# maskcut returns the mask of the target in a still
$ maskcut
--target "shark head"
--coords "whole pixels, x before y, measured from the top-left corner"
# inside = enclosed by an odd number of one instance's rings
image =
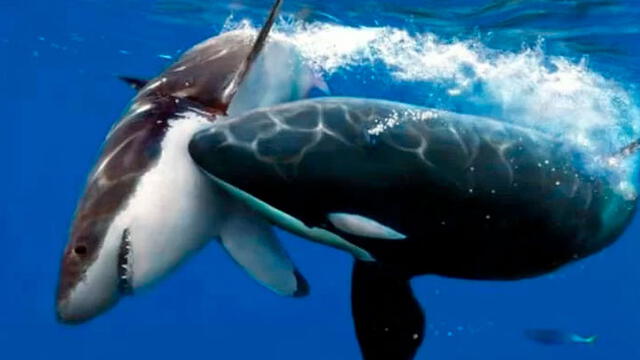
[[[57,317],[61,322],[70,323],[78,323],[90,319],[106,310],[115,304],[122,294],[119,284],[118,257],[119,250],[104,243],[110,220],[103,218],[97,218],[84,221],[77,219],[73,227],[70,240],[65,249],[61,264],[60,275],[56,300]]]
[[[119,287],[119,274],[123,273],[119,266],[125,265],[127,240],[126,231],[128,224],[118,221],[135,194],[141,179],[157,162],[161,151],[160,146],[168,126],[166,116],[175,112],[178,104],[171,100],[157,101],[147,111],[139,111],[128,115],[114,127],[103,146],[102,153],[94,169],[89,177],[85,191],[78,204],[71,228],[69,240],[63,254],[60,269],[56,303],[58,319],[63,322],[72,323],[85,321],[101,313],[114,305],[123,293]]]
[[[169,272],[213,236],[209,223],[219,223],[218,213],[210,210],[213,205],[224,209],[224,198],[215,195],[193,165],[187,151],[187,143],[194,131],[213,122],[214,117],[192,111],[190,116],[181,115],[190,111],[183,101],[168,97],[154,100],[148,110],[128,115],[109,135],[95,169],[89,178],[86,190],[79,202],[71,229],[70,238],[62,257],[57,298],[57,315],[62,322],[75,323],[90,319],[113,306],[121,296],[129,294],[135,289],[152,284]]]

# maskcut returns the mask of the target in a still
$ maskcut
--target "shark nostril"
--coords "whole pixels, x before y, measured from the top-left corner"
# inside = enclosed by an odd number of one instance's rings
[[[87,247],[84,245],[77,245],[74,249],[74,253],[80,256],[83,256],[87,254]]]

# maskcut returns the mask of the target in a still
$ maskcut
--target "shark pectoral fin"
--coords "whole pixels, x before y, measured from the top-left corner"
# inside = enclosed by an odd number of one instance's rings
[[[296,269],[293,263],[282,246],[269,223],[253,212],[246,210],[231,214],[227,221],[223,224],[220,235],[222,245],[235,261],[259,282],[280,295],[300,297],[308,294],[308,284],[304,278]]]
[[[143,88],[149,82],[146,80],[132,77],[120,76],[118,78],[130,86],[137,91]]]
[[[367,217],[359,215],[346,213],[332,213],[328,215],[329,221],[337,228],[342,231],[349,234],[363,237],[390,240],[401,240],[407,237],[403,234],[393,229]]]
[[[384,267],[381,263],[355,261],[352,277],[352,313],[358,340],[364,360],[408,360],[413,359],[417,350],[423,339],[424,334],[425,318],[421,308],[414,296],[409,281],[409,277]]]

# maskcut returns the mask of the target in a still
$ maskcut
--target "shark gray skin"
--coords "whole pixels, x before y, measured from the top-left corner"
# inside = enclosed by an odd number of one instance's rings
[[[250,32],[234,31],[212,38],[192,48],[160,75],[148,82],[128,81],[136,86],[142,87],[124,116],[109,133],[76,211],[69,240],[62,258],[56,304],[58,320],[67,323],[79,323],[92,318],[110,308],[123,296],[157,281],[210,241],[217,238],[233,259],[258,281],[281,295],[300,296],[307,294],[307,285],[280,244],[269,223],[242,203],[232,198],[202,174],[189,157],[187,146],[193,134],[228,114],[256,107],[300,98],[311,84],[308,72],[291,46],[281,41],[267,41],[267,37],[281,3],[277,0],[265,25],[257,36]]]
[[[195,135],[189,146],[191,156],[200,167],[229,192],[281,227],[310,238],[321,230],[342,238],[369,252],[376,262],[355,261],[352,286],[352,312],[364,359],[412,359],[423,339],[425,318],[408,282],[413,276],[427,274],[466,279],[489,280],[514,280],[541,275],[602,250],[616,240],[630,222],[637,206],[637,198],[624,196],[608,176],[598,176],[586,170],[580,150],[538,131],[490,119],[378,100],[345,98],[322,98],[295,102],[257,110],[219,122]],[[629,157],[636,147],[632,145],[621,153]]]

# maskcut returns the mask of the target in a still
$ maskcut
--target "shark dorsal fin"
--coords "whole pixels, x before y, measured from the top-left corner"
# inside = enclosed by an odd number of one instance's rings
[[[281,7],[283,0],[276,0],[271,9],[268,17],[265,23],[261,29],[247,57],[233,75],[223,91],[221,101],[223,108],[222,110],[226,113],[230,103],[237,92],[240,85],[251,68],[252,65],[264,47],[269,33],[273,25]]]

